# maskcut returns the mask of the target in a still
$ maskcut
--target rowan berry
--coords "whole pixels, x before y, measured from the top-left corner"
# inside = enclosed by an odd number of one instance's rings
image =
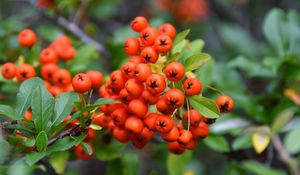
[[[124,50],[127,55],[132,56],[137,55],[140,51],[140,45],[139,41],[135,38],[129,38],[125,40],[124,45]]]
[[[159,30],[159,34],[163,34],[167,35],[172,39],[174,39],[176,35],[176,30],[172,24],[164,23],[166,24],[163,24],[159,27],[158,32]]]
[[[189,78],[185,80],[183,84],[184,89],[187,96],[199,95],[201,91],[202,87],[202,85],[200,81],[196,78]]]
[[[167,35],[159,35],[155,40],[154,44],[154,48],[157,52],[161,53],[165,53],[170,51],[172,48],[172,39]]]
[[[28,79],[36,76],[36,72],[32,65],[26,64],[22,64],[24,65],[20,65],[17,69],[17,73],[16,76],[18,81],[21,82],[22,82]]]
[[[58,66],[57,65],[53,63],[48,63],[50,64],[46,64],[41,67],[41,75],[44,80],[48,81],[52,81],[53,75],[58,69]]]
[[[226,113],[231,111],[234,107],[234,101],[228,96],[223,95],[219,96],[216,100],[216,103],[219,108],[220,112],[222,113]]]
[[[151,46],[155,43],[154,42],[158,35],[158,31],[152,27],[149,27],[145,28],[145,29],[141,31],[140,36],[142,44],[146,46]]]
[[[54,63],[56,64],[58,60],[58,56],[56,52],[52,49],[50,48],[46,48],[42,50],[39,57],[41,63],[43,64]]]
[[[17,73],[17,69],[16,65],[10,62],[7,62],[3,64],[1,70],[2,76],[7,79],[11,79],[15,77]]]
[[[146,18],[141,16],[137,16],[139,17],[136,17],[131,21],[130,26],[132,29],[133,30],[136,32],[140,32],[148,26],[148,22]]]
[[[162,75],[158,74],[153,74],[149,76],[146,81],[146,87],[149,92],[153,94],[159,94],[164,91],[166,87],[166,83],[165,79]]]
[[[141,52],[141,56],[144,63],[156,63],[156,62],[158,59],[158,54],[156,50],[152,47],[145,47]]]
[[[170,132],[174,126],[174,122],[173,118],[167,115],[161,114],[163,115],[158,116],[156,119],[156,129],[158,132],[165,133]]]
[[[20,45],[20,46],[25,47],[30,47],[34,45],[36,41],[36,34],[31,30],[29,29],[25,29],[21,31],[18,36],[18,41]]]
[[[53,75],[52,81],[53,79],[54,84],[60,87],[65,86],[71,83],[71,79],[72,79],[71,75],[69,71],[65,69],[58,69]]]
[[[184,67],[181,63],[177,62],[172,62],[168,64],[165,69],[165,74],[167,78],[171,81],[175,82],[179,81],[184,77],[185,69]]]
[[[99,88],[101,85],[103,80],[103,76],[102,73],[95,70],[90,70],[86,72],[86,74],[90,79],[92,83],[92,88],[95,89]]]

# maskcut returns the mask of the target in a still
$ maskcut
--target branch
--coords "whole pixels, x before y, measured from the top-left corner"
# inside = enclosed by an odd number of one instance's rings
[[[73,21],[75,24],[80,24],[80,22],[83,16],[86,11],[89,4],[89,0],[82,0],[82,2],[79,8],[74,16]]]
[[[290,156],[289,152],[285,149],[278,135],[274,135],[272,139],[272,142],[276,151],[278,152],[280,158],[289,168],[291,174],[296,175],[300,175],[299,167],[297,161],[297,160]]]

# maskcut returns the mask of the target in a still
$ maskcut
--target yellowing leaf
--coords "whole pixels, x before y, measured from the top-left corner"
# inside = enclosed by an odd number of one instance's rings
[[[195,172],[192,170],[188,170],[184,172],[183,175],[195,175]]]
[[[262,133],[254,133],[252,136],[252,144],[256,153],[259,154],[263,152],[268,146],[270,142],[270,136],[266,134]]]
[[[196,78],[196,75],[192,72],[186,72],[185,74],[187,78]]]
[[[94,130],[102,130],[102,127],[98,125],[94,124],[91,124],[89,127]]]
[[[293,89],[289,88],[288,88],[284,90],[284,95],[288,97],[289,99],[295,103],[295,104],[300,105],[300,93],[299,93]]]

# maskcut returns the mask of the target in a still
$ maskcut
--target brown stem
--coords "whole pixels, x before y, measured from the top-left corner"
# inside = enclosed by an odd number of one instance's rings
[[[85,13],[87,9],[89,4],[89,0],[82,0],[81,4],[79,8],[74,16],[73,21],[75,24],[79,25],[82,18],[83,18],[84,14]]]
[[[289,152],[285,149],[278,135],[274,135],[272,139],[272,142],[276,151],[277,151],[281,160],[287,165],[289,169],[291,174],[296,175],[300,175],[300,173],[298,163],[296,159],[290,156]]]

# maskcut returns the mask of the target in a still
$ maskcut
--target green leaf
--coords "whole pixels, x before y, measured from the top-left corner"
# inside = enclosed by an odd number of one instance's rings
[[[54,109],[55,117],[53,121],[53,125],[56,126],[62,122],[71,112],[73,107],[73,103],[78,99],[78,95],[76,93],[72,92],[67,92],[65,93],[59,94],[57,98],[56,96],[55,103],[55,107]]]
[[[171,55],[167,58],[168,62],[170,62],[175,61],[179,58],[181,54],[180,53],[176,53]]]
[[[47,152],[50,154],[54,152],[63,151],[65,151],[73,147],[74,146],[79,144],[85,139],[86,135],[84,134],[83,134],[78,137],[73,138],[71,137],[66,137],[58,140],[52,145],[47,148]]]
[[[217,106],[216,105],[215,101],[202,96],[194,96],[190,98],[189,97],[189,101],[191,106],[198,111],[204,116],[208,118],[219,118],[220,116],[220,112]]]
[[[53,118],[54,112],[54,99],[52,95],[47,91],[44,85],[38,85],[36,89],[33,93],[31,104],[32,112],[32,116],[37,132],[43,131],[47,131],[48,129],[50,120]]]
[[[24,118],[16,112],[12,107],[5,105],[0,105],[0,115],[3,115],[10,118],[14,120],[18,120]]]
[[[258,162],[254,161],[243,161],[241,165],[241,167],[247,171],[248,171],[255,174],[256,175],[284,175],[287,173],[284,173],[284,172],[280,170],[276,170],[269,167]]]
[[[191,159],[192,157],[192,152],[190,151],[185,151],[183,154],[179,155],[174,154],[170,153],[168,154],[167,161],[167,170],[169,175],[182,175],[186,165]]]
[[[186,73],[187,72],[192,71],[199,68],[204,65],[208,63],[211,59],[211,56],[209,54],[203,53],[199,53],[195,54],[185,59],[184,64]]]
[[[49,161],[51,165],[54,169],[57,174],[61,174],[64,173],[66,165],[67,162],[70,156],[70,152],[68,151],[64,151],[60,152],[56,152],[52,154],[51,155],[49,159]]]
[[[300,150],[300,141],[299,137],[300,133],[300,123],[299,123],[293,128],[295,129],[293,129],[288,133],[287,134],[284,139],[284,144],[285,148],[289,151],[288,152],[293,154],[295,153],[298,153]]]
[[[286,109],[280,112],[276,117],[273,123],[271,128],[272,130],[272,132],[276,133],[280,131],[291,119],[293,116],[295,112],[295,109],[293,108],[289,108],[287,109]]]
[[[81,142],[80,144],[85,151],[90,155],[92,155],[93,151],[91,147],[88,143],[84,142]]]
[[[25,159],[27,164],[30,166],[34,165],[34,164],[46,156],[46,152],[38,152],[32,151],[34,152],[31,152],[26,155],[26,159]]]
[[[119,143],[117,142],[112,143],[114,144],[105,145],[101,144],[99,147],[102,149],[96,149],[95,153],[95,157],[100,160],[106,161],[110,161],[114,159],[118,158],[122,155],[121,154],[120,152],[124,145],[124,144]]]
[[[190,31],[190,29],[187,29],[177,34],[175,39],[174,40],[173,45],[175,46],[179,43],[186,38]]]
[[[94,104],[86,106],[84,108],[83,107],[81,111],[84,112],[91,111],[100,106],[100,105],[107,104],[113,104],[119,102],[108,98],[99,98]]]
[[[229,145],[225,138],[223,136],[211,135],[209,136],[203,140],[203,143],[210,148],[216,151],[223,152],[228,152],[230,150]]]
[[[138,174],[139,170],[139,158],[138,154],[137,154],[133,152],[127,152],[123,154],[120,159],[121,159],[122,164],[123,166],[122,171],[123,169],[123,173],[121,174],[127,175],[131,175]]]
[[[29,139],[25,139],[23,143],[24,143],[24,146],[29,147],[31,147],[35,145],[36,141],[34,138],[27,138]]]
[[[175,45],[174,46],[172,49],[171,53],[173,54],[180,53],[178,54],[182,53],[182,52],[185,47],[187,43],[187,40],[182,40],[182,41]]]
[[[235,141],[232,142],[232,146],[233,150],[238,150],[247,149],[252,147],[251,135],[249,134],[244,135],[240,136],[233,140]]]
[[[282,35],[281,27],[285,27],[284,23],[285,17],[283,10],[279,9],[274,9],[270,11],[265,18],[263,25],[263,32],[266,38],[271,45],[273,45],[278,54],[282,56],[284,53],[284,39]]]
[[[41,152],[45,152],[47,147],[48,142],[48,138],[46,133],[45,131],[41,131],[37,136],[36,141],[36,146],[38,151]]]
[[[16,110],[19,115],[24,116],[26,110],[30,107],[31,103],[32,95],[35,90],[38,86],[43,84],[43,81],[39,78],[32,78],[23,82],[20,87],[19,91],[17,95],[17,99],[16,101],[17,103]]]
[[[213,79],[213,76],[215,72],[214,71],[215,67],[215,63],[214,60],[212,60],[205,66],[201,67],[201,68],[196,70],[195,75],[196,73],[196,78],[198,78],[203,85],[210,85]]]
[[[77,53],[75,58],[67,63],[67,67],[70,72],[74,74],[77,73],[84,72],[88,67],[92,60],[97,58],[99,56],[94,45],[88,44],[90,45],[84,45],[77,49]]]

